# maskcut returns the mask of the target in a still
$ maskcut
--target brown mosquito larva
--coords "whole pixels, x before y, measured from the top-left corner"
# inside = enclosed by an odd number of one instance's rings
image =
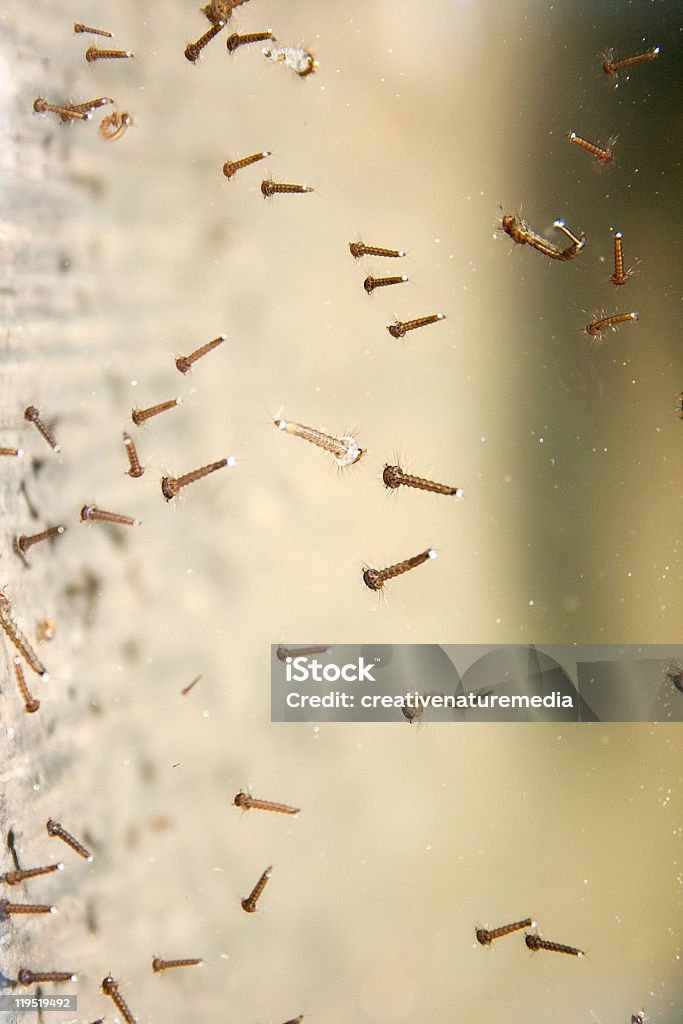
[[[84,33],[92,34],[105,37],[112,38],[113,34],[111,32],[79,23],[74,23],[73,30],[75,34]]]
[[[305,425],[281,419],[275,419],[274,424],[278,429],[305,440],[312,444],[325,450],[332,454],[338,466],[343,467],[355,464],[362,458],[366,450],[359,447],[357,441],[350,435],[337,438]]]
[[[101,49],[93,46],[88,48],[85,53],[85,60],[89,63],[102,59],[122,59],[133,58],[134,54],[130,51],[125,50]]]
[[[178,397],[173,399],[162,402],[150,407],[143,409],[134,408],[131,412],[131,418],[135,425],[139,426],[149,419],[176,407],[182,403],[182,398]]]
[[[23,449],[19,448],[4,447],[0,447],[0,456],[22,457],[24,453]]]
[[[352,256],[357,259],[367,255],[372,255],[381,257],[396,258],[404,257],[406,255],[405,251],[386,248],[368,245],[362,242],[349,242],[349,249]]]
[[[166,960],[159,958],[153,958],[152,963],[152,968],[155,973],[159,973],[168,969],[199,965],[203,962],[201,958]]]
[[[509,214],[504,214],[501,223],[502,228],[515,243],[522,245],[526,244],[552,259],[563,261],[570,261],[584,248],[586,237],[583,232],[577,237],[567,229],[564,221],[556,220],[553,225],[560,230],[571,240],[571,244],[563,250],[555,246],[530,230],[524,221]]]
[[[385,582],[408,571],[417,567],[427,561],[437,557],[437,552],[430,548],[419,554],[383,569],[365,568],[362,575],[363,581],[368,588],[375,591],[381,591]]]
[[[42,420],[40,416],[40,412],[37,407],[30,405],[24,410],[24,419],[34,424],[36,428],[54,452],[58,454],[61,450],[61,446],[56,441],[52,433]]]
[[[364,288],[367,294],[371,294],[375,289],[402,283],[406,283],[408,279],[407,275],[398,275],[379,278],[371,276],[366,277],[364,284]]]
[[[645,1024],[646,1018],[644,1009],[637,1012],[632,1014],[631,1019],[631,1024]]]
[[[4,898],[0,900],[0,917],[15,915],[56,913],[56,907],[51,905],[35,904],[16,904]]]
[[[275,41],[276,39],[271,30],[267,30],[262,32],[257,32],[240,35],[236,33],[231,34],[226,41],[227,50],[232,53],[241,46],[264,41],[271,40]]]
[[[128,526],[135,526],[140,525],[140,521],[132,517],[104,510],[92,505],[84,505],[80,511],[80,518],[81,522],[99,521]]]
[[[33,535],[26,535],[22,534],[17,536],[15,541],[17,550],[23,555],[34,545],[45,540],[49,540],[64,534],[66,530],[65,526],[59,525],[50,528]]]
[[[272,869],[270,865],[262,874],[249,895],[241,900],[241,905],[244,911],[248,913],[254,913],[257,909],[257,903],[271,875]]]
[[[657,46],[648,51],[625,58],[615,60],[613,51],[610,51],[606,54],[602,64],[603,71],[610,77],[617,77],[619,71],[643,63],[648,62],[656,58],[660,53],[660,47]]]
[[[614,154],[613,149],[616,142],[616,137],[610,139],[606,146],[595,144],[577,135],[574,131],[566,132],[567,139],[582,148],[594,157],[596,166],[603,167],[612,162],[614,158]]]
[[[614,314],[601,318],[594,319],[584,328],[584,332],[593,337],[598,337],[604,331],[608,329],[615,330],[620,324],[631,321],[636,321],[640,318],[636,312],[628,312]]]
[[[2,877],[2,881],[8,885],[14,885],[19,884],[27,879],[44,875],[63,869],[63,864],[60,862],[43,867],[23,870],[19,869],[8,872]]]
[[[98,97],[91,100],[78,104],[74,104],[70,103],[65,106],[65,113],[61,115],[61,121],[70,121],[73,117],[73,112],[82,113],[88,115],[90,111],[97,109],[105,105],[114,103],[113,99],[106,97]]]
[[[680,661],[675,661],[670,664],[667,673],[667,677],[680,692],[683,692],[683,665]]]
[[[683,419],[683,391],[677,397],[677,403],[676,407],[679,418]]]
[[[238,170],[264,159],[272,155],[270,151],[264,151],[252,154],[234,161],[227,161],[223,166],[223,174],[228,178],[232,178]]]
[[[579,957],[585,957],[584,951],[578,949],[570,946],[542,939],[538,934],[525,933],[525,942],[528,948],[533,951],[543,950],[556,952]]]
[[[303,1014],[300,1015],[284,1023],[287,1024],[301,1024],[304,1018]]]
[[[136,1024],[136,1021],[125,1000],[118,990],[118,983],[112,977],[108,975],[101,981],[101,989],[104,994],[109,996],[113,1001],[122,1017],[123,1017],[127,1024]]]
[[[30,714],[38,711],[40,707],[40,701],[32,696],[27,686],[21,664],[21,660],[17,657],[13,657],[13,664],[17,688],[23,702],[25,711]]]
[[[187,60],[193,63],[197,61],[202,51],[207,44],[225,27],[226,20],[218,19],[212,23],[211,27],[196,41],[187,45],[185,49],[184,54]]]
[[[142,476],[146,470],[141,466],[134,441],[127,432],[123,432],[123,441],[129,461],[129,468],[126,472],[131,478],[138,478]]]
[[[53,983],[62,982],[76,982],[77,976],[74,972],[46,971],[37,972],[24,968],[20,968],[17,975],[17,980],[20,985],[25,986],[47,982]]]
[[[392,324],[387,326],[387,329],[393,338],[399,339],[402,338],[409,332],[445,319],[445,314],[441,313],[435,314],[414,319],[406,322],[396,321]]]
[[[107,141],[116,141],[126,132],[128,128],[134,124],[133,118],[129,113],[115,110],[103,118],[98,127],[101,137]]]
[[[89,862],[93,861],[93,855],[72,835],[58,822],[52,819],[48,819],[46,829],[49,836],[59,838],[81,857]]]
[[[49,675],[33,650],[28,640],[19,629],[12,616],[12,608],[10,600],[0,591],[0,626],[19,652],[21,656],[31,669],[45,681],[49,680]]]
[[[176,497],[182,488],[191,484],[224,467],[234,466],[237,462],[233,456],[230,456],[199,468],[177,478],[166,476],[162,478],[161,483],[162,496],[168,501]]]
[[[527,927],[535,927],[535,923],[532,919],[528,918],[492,930],[484,929],[477,929],[476,934],[477,941],[482,945],[489,945],[497,939],[504,936]]]
[[[299,184],[281,183],[276,182],[270,179],[264,179],[261,184],[261,192],[265,199],[276,194],[297,194],[310,193],[315,191],[313,187]]]
[[[180,693],[184,696],[187,695],[202,678],[202,675],[200,674],[193,679],[188,685],[181,689]]]
[[[249,0],[212,0],[207,5],[200,9],[210,22],[214,24],[219,21],[226,22],[230,19],[233,9]]]
[[[388,489],[395,489],[402,486],[423,490],[438,494],[454,496],[461,500],[464,496],[464,489],[437,483],[427,479],[405,473],[399,465],[386,465],[383,470],[383,482]]]
[[[318,654],[326,654],[331,651],[331,647],[317,645],[315,646],[306,646],[294,648],[279,646],[276,651],[276,656],[278,660],[284,663],[289,659],[299,656],[308,656]]]
[[[296,815],[300,813],[300,809],[286,804],[253,798],[248,794],[241,791],[234,797],[233,805],[245,809],[257,809],[290,815]]]
[[[616,232],[614,236],[614,271],[610,278],[612,283],[619,286],[625,284],[633,272],[631,269],[625,270],[624,266],[622,237],[622,232]]]
[[[68,106],[62,106],[48,103],[45,99],[39,97],[34,100],[33,107],[34,112],[51,112],[58,113],[62,120],[88,120],[91,115],[87,112],[79,111]]]
[[[194,363],[215,349],[226,341],[226,335],[221,335],[198,348],[188,355],[178,357],[175,361],[175,365],[178,371],[185,375],[189,371]]]

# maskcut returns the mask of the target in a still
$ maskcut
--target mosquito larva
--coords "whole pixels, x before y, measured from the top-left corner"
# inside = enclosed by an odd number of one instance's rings
[[[449,495],[462,499],[464,495],[463,489],[439,483],[420,477],[405,473],[400,466],[387,464],[384,468],[383,475],[383,482],[388,489],[395,489],[402,486],[423,490],[438,494]]]
[[[261,184],[261,190],[262,194],[265,198],[270,197],[276,194],[299,194],[310,193],[314,191],[313,187],[306,185],[299,184],[281,183],[276,182],[270,179],[264,179]]]
[[[43,541],[52,539],[65,533],[67,527],[60,525],[50,528],[33,535],[18,535],[15,542],[17,550],[23,555],[34,545]]]
[[[136,526],[141,524],[139,520],[129,516],[104,510],[92,505],[84,505],[80,511],[80,518],[81,522],[99,521],[128,526]]]
[[[679,662],[676,661],[671,663],[667,672],[667,677],[680,692],[683,692],[683,665]]]
[[[107,141],[116,141],[126,132],[128,128],[134,124],[133,118],[128,112],[115,110],[103,118],[98,126],[98,130],[103,139]]]
[[[571,244],[565,249],[560,249],[530,230],[524,221],[515,217],[511,214],[504,214],[501,223],[502,228],[515,243],[522,245],[526,244],[552,259],[563,261],[568,261],[572,259],[583,249],[587,237],[583,232],[577,237],[568,230],[564,221],[556,220],[553,225],[561,231],[571,240]]]
[[[176,478],[168,476],[163,477],[161,481],[161,488],[163,496],[168,502],[177,496],[182,488],[191,484],[224,467],[230,467],[235,465],[237,460],[232,456],[227,457],[189,472],[180,477]]]
[[[272,867],[269,866],[262,874],[249,895],[241,900],[241,905],[244,911],[248,913],[254,913],[257,908],[257,903],[271,875]]]
[[[437,557],[437,552],[430,548],[419,554],[383,569],[365,568],[362,575],[363,581],[368,588],[375,591],[381,591],[385,582],[408,571],[417,567],[427,561]]]
[[[301,1024],[304,1018],[303,1014],[300,1015],[284,1023],[287,1024]]]
[[[683,419],[683,391],[677,397],[677,411],[679,418]]]
[[[29,642],[19,629],[12,616],[11,601],[0,591],[0,626],[19,652],[21,656],[31,669],[45,681],[49,679],[48,673],[33,650]]]
[[[268,40],[277,40],[270,29],[262,32],[255,32],[242,35],[235,33],[231,34],[226,41],[227,50],[232,53],[239,47],[245,45]]]
[[[130,51],[125,50],[101,49],[93,46],[88,48],[85,53],[85,60],[89,63],[102,59],[120,59],[133,58],[134,54]]]
[[[155,973],[159,973],[169,969],[182,967],[199,965],[203,962],[201,958],[191,958],[170,960],[166,960],[154,957],[152,961],[152,968]]]
[[[311,52],[301,47],[281,47],[272,49],[263,49],[263,56],[273,63],[283,63],[294,71],[299,77],[304,78],[318,70],[318,63]]]
[[[650,61],[656,58],[660,53],[660,47],[656,46],[648,51],[625,58],[615,60],[613,52],[611,50],[606,54],[602,64],[603,71],[610,77],[617,77],[618,72],[626,68]]]
[[[37,712],[40,707],[40,701],[32,696],[26,683],[20,659],[17,657],[13,657],[13,664],[17,688],[24,704],[25,712],[31,714]]]
[[[446,318],[444,312],[413,319],[405,322],[397,321],[386,327],[393,338],[399,339],[404,337],[406,333],[440,321]]]
[[[43,867],[23,870],[19,869],[8,872],[2,877],[2,881],[8,885],[14,885],[19,884],[27,879],[44,875],[63,869],[63,864],[60,862]]]
[[[364,281],[364,288],[367,294],[371,294],[376,289],[401,283],[405,283],[409,280],[407,275],[398,275],[378,278],[371,276],[366,277]]]
[[[58,113],[62,120],[88,120],[91,115],[87,112],[79,111],[74,109],[69,106],[62,106],[48,103],[44,98],[39,97],[34,100],[33,109],[36,112],[51,112]]]
[[[613,149],[617,138],[610,139],[606,147],[591,142],[577,135],[574,131],[566,132],[567,139],[574,143],[588,152],[595,158],[595,162],[597,166],[602,167],[613,161],[614,157]]]
[[[125,1000],[118,990],[118,983],[108,974],[101,983],[101,988],[102,992],[111,998],[127,1024],[136,1024],[136,1021],[131,1012]]]
[[[212,0],[206,6],[200,9],[211,23],[215,24],[218,21],[227,22],[231,16],[233,9],[249,0]]]
[[[631,321],[636,321],[640,318],[636,312],[627,312],[614,314],[601,318],[593,319],[584,329],[585,333],[592,337],[598,337],[602,331],[609,329],[615,330],[620,324]]]
[[[86,33],[111,38],[114,34],[108,31],[96,28],[79,23],[75,23],[73,27],[74,33]]]
[[[625,270],[624,266],[622,237],[622,232],[616,232],[614,236],[614,271],[610,279],[612,283],[619,286],[625,284],[633,272],[631,269]]]
[[[234,161],[227,161],[223,166],[223,173],[227,178],[231,178],[235,175],[237,171],[272,155],[270,151],[262,151],[239,159]]]
[[[573,947],[545,940],[536,934],[525,933],[525,942],[528,948],[534,951],[543,950],[556,952],[579,957],[584,957],[585,953],[583,951]]]
[[[535,927],[535,923],[532,919],[528,918],[492,930],[484,929],[476,929],[476,935],[477,941],[482,945],[490,945],[494,940],[527,927]]]
[[[326,654],[330,652],[332,648],[328,646],[321,646],[306,646],[294,648],[279,646],[276,651],[276,656],[278,660],[284,663],[289,659],[300,656],[308,656],[318,654]]]
[[[200,674],[193,679],[188,685],[181,689],[180,693],[184,696],[187,695],[202,678],[202,675]]]
[[[24,968],[20,968],[17,975],[17,980],[20,985],[25,986],[47,982],[51,983],[64,982],[73,982],[77,981],[77,976],[74,972],[46,971],[37,972]]]
[[[147,420],[182,404],[182,398],[178,397],[173,399],[165,401],[144,409],[133,408],[131,412],[131,418],[135,425],[139,426]]]
[[[349,243],[349,249],[352,256],[357,259],[367,255],[371,255],[390,258],[400,258],[406,255],[405,251],[386,248],[370,245],[359,241]]]
[[[46,824],[46,829],[49,836],[59,838],[68,845],[71,849],[88,862],[92,862],[94,858],[92,854],[72,835],[58,822],[49,818]]]
[[[354,436],[348,435],[337,438],[320,431],[295,422],[277,419],[273,423],[278,429],[300,438],[332,454],[338,466],[344,467],[357,463],[363,456],[367,450],[360,448]]]
[[[58,909],[53,905],[34,904],[16,904],[4,898],[0,900],[0,917],[15,915],[39,914],[56,913]]]
[[[129,461],[129,468],[126,472],[131,478],[139,478],[146,472],[140,463],[134,440],[131,437],[127,432],[123,432],[123,441]]]
[[[257,809],[290,815],[295,815],[300,813],[300,809],[286,804],[259,799],[254,798],[248,794],[241,791],[234,797],[233,805],[245,809]]]
[[[105,105],[114,103],[113,99],[106,97],[99,97],[77,104],[68,103],[65,107],[65,113],[61,115],[61,121],[67,121],[73,118],[74,112],[81,113],[88,115],[91,110],[98,109]]]
[[[178,357],[175,361],[175,365],[178,371],[185,375],[189,371],[194,363],[222,344],[226,341],[226,335],[223,334],[198,348],[188,355]],[[252,158],[245,158],[249,160]]]
[[[22,457],[24,453],[23,449],[19,448],[5,447],[0,447],[0,456]]]
[[[42,420],[38,408],[30,404],[24,411],[24,419],[34,424],[36,428],[54,452],[58,454],[61,450],[61,446],[56,441],[52,433]]]
[[[194,42],[187,45],[184,52],[186,59],[192,63],[196,62],[205,46],[225,27],[226,22],[221,19],[217,19],[211,26],[199,39]]]

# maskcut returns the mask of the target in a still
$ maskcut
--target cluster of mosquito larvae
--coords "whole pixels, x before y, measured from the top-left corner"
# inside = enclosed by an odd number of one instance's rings
[[[302,424],[282,419],[277,419],[273,421],[276,428],[287,433],[300,438],[330,453],[338,466],[345,467],[357,463],[365,453],[365,449],[361,448],[353,436],[347,435],[338,438]]]
[[[76,104],[72,103],[61,105],[48,103],[43,97],[37,97],[34,101],[33,108],[35,112],[52,112],[58,114],[62,122],[71,122],[75,120],[90,120],[93,111],[108,104],[113,104],[114,100],[108,97],[97,97],[91,100]],[[104,140],[113,141],[119,139],[134,122],[132,116],[127,112],[115,110],[101,119],[98,130]],[[105,53],[111,57],[115,51],[93,51],[98,53],[100,57]],[[118,56],[132,56],[132,54],[117,53]],[[98,59],[91,56],[91,60]]]
[[[560,261],[568,261],[573,259],[581,252],[585,245],[586,235],[582,232],[578,237],[568,229],[564,221],[556,220],[553,225],[557,229],[563,232],[570,241],[570,245],[563,249],[557,247],[529,229],[528,225],[521,219],[511,214],[504,214],[501,223],[502,230],[516,243],[522,245],[527,244],[536,250],[552,259]]]
[[[240,790],[236,795],[232,804],[245,810],[250,809],[255,809],[290,815],[296,815],[300,812],[300,808],[285,804],[266,800],[258,799]]]
[[[475,933],[477,941],[482,945],[489,946],[497,939],[529,927],[536,928],[536,922],[528,918],[493,929],[478,928]],[[581,957],[585,956],[584,952],[574,947],[542,939],[537,933],[525,933],[525,944],[531,950],[536,951],[543,950]]]
[[[566,132],[567,139],[587,152],[594,157],[596,167],[603,167],[610,163],[614,160],[614,148],[616,141],[616,137],[611,138],[605,146],[588,141],[573,131]]]
[[[602,332],[610,329],[614,330],[623,323],[638,321],[639,317],[636,312],[625,312],[614,314],[600,318],[594,318],[584,329],[585,333],[594,338],[598,338]]]
[[[362,573],[362,580],[368,588],[374,591],[381,591],[386,582],[415,568],[438,556],[434,549],[430,548],[418,554],[382,569],[366,567]]]
[[[657,46],[649,50],[629,57],[619,59],[615,59],[613,50],[608,51],[604,56],[602,64],[602,68],[605,73],[612,78],[616,78],[619,72],[626,69],[652,60],[659,56],[661,47]]]

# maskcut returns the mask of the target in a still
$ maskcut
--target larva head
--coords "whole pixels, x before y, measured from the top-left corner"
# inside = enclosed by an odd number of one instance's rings
[[[541,941],[540,936],[530,933],[525,933],[525,942],[527,946],[531,950],[536,951],[541,948]]]
[[[384,581],[384,580],[379,570],[370,568],[366,568],[363,572],[363,581],[368,588],[374,591],[381,591]]]
[[[104,994],[109,995],[117,991],[118,987],[117,983],[111,975],[107,975],[101,982],[101,989]]]
[[[241,807],[245,807],[248,802],[248,795],[241,790],[235,797],[233,802],[234,806]]]
[[[485,929],[476,929],[476,938],[478,942],[482,945],[490,945],[492,940],[491,939],[489,931]]]
[[[340,440],[346,447],[346,452],[342,455],[334,455],[337,466],[344,467],[356,464],[363,456],[366,450],[359,447],[357,442],[352,435],[347,435],[340,438]]]
[[[402,484],[403,473],[401,469],[398,465],[391,465],[387,464],[384,468],[383,475],[383,481],[386,487],[392,489],[398,488]]]

